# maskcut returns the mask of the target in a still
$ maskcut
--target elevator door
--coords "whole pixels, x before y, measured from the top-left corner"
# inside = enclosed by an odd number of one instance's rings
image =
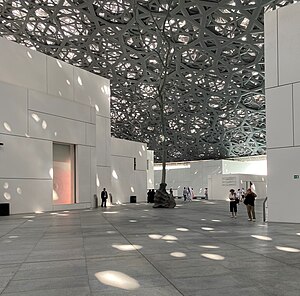
[[[56,205],[67,204],[71,204],[75,203],[75,190],[74,167],[75,169],[74,160],[74,145],[60,144],[54,143],[53,146],[53,204]]]

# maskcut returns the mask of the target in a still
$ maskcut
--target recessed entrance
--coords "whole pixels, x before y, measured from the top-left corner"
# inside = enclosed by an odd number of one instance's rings
[[[75,197],[75,154],[74,145],[62,144],[53,143],[53,204],[56,205],[69,204],[73,204],[76,202]]]

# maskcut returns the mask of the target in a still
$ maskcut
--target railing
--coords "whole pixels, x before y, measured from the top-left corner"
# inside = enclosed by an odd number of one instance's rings
[[[266,222],[266,204],[268,197],[266,197],[263,202],[263,222]]]

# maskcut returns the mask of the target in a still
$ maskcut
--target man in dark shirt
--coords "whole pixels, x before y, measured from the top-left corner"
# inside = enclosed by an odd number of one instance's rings
[[[101,198],[102,202],[101,203],[101,207],[104,207],[102,206],[106,207],[106,201],[108,197],[108,194],[105,188],[103,188],[103,191],[101,193]]]

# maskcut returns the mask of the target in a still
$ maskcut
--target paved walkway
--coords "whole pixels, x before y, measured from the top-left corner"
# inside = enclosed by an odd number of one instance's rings
[[[94,295],[117,296],[121,295],[154,296],[169,296],[190,295],[213,296],[225,295],[236,296],[300,296],[300,225],[292,224],[265,224],[261,222],[261,201],[257,206],[258,217],[257,222],[248,222],[244,205],[239,205],[239,215],[236,220],[229,217],[227,202],[217,202],[195,201],[184,204],[180,200],[176,209],[154,209],[148,204],[132,204],[117,206],[105,209],[24,215],[15,215],[8,217],[0,217],[0,294],[10,296],[77,296]]]

